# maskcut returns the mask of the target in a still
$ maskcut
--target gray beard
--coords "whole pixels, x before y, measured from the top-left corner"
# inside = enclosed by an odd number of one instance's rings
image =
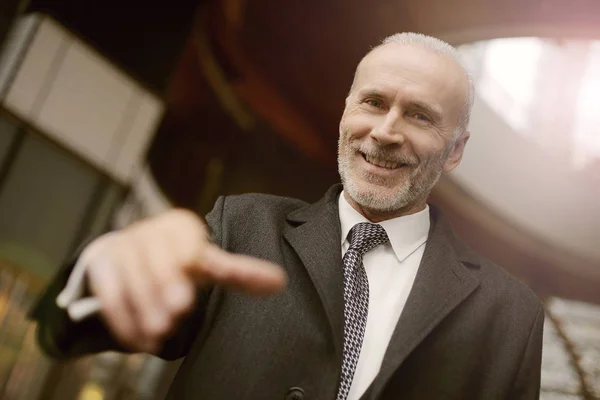
[[[390,194],[384,193],[375,189],[361,189],[352,175],[352,167],[348,153],[353,153],[356,149],[352,148],[350,144],[346,143],[346,154],[341,154],[341,137],[338,152],[338,169],[344,189],[352,199],[362,207],[371,211],[385,213],[393,212],[407,207],[417,203],[425,197],[427,197],[441,176],[443,163],[446,157],[442,155],[438,159],[433,161],[433,165],[419,165],[416,169],[411,172],[407,182],[394,193]],[[382,184],[385,182],[377,182],[375,177],[365,175],[364,179],[376,184],[378,183]],[[423,172],[426,176],[422,176]]]

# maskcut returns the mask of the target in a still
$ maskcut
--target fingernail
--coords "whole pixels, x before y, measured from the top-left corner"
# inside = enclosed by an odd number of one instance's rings
[[[77,322],[87,318],[101,310],[101,304],[99,299],[93,297],[89,297],[75,301],[67,307],[67,311],[72,321]]]
[[[86,271],[88,267],[81,256],[76,262],[73,267],[66,284],[62,291],[59,294],[56,299],[57,305],[61,308],[66,308],[71,303],[81,297],[84,293],[84,280]]]

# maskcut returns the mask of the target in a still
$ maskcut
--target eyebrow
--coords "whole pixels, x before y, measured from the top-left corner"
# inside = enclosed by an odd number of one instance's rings
[[[431,118],[439,122],[442,118],[442,113],[439,107],[434,106],[419,100],[409,100],[409,106],[415,109],[421,110],[430,115]],[[370,88],[362,90],[359,91],[359,96],[365,98],[368,97],[372,97],[380,99],[385,99],[390,96],[387,96],[379,90]]]
[[[367,97],[373,97],[381,99],[388,97],[389,96],[384,95],[381,91],[374,89],[363,89],[365,90],[360,90],[359,93],[360,97],[366,98]]]
[[[425,112],[431,116],[434,120],[438,121],[442,119],[442,114],[438,108],[426,103],[419,101],[411,101],[410,103],[413,108],[419,109]]]

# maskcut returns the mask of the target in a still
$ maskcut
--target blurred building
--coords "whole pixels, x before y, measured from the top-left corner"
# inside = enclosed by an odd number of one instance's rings
[[[437,2],[390,2],[378,0],[366,11],[339,1],[282,5],[274,1],[254,5],[241,1],[182,2],[179,10],[145,7],[133,1],[115,11],[116,0],[90,11],[77,2],[6,2],[0,9],[0,298],[0,399],[161,399],[177,366],[149,356],[108,353],[68,363],[55,363],[41,355],[34,341],[35,328],[24,315],[41,288],[84,240],[176,205],[207,212],[218,195],[252,191],[273,193],[314,200],[337,178],[335,159],[338,120],[356,61],[379,39],[399,29],[435,34],[460,47],[472,70],[478,91],[471,123],[472,137],[461,168],[440,182],[431,200],[445,209],[458,233],[470,244],[530,285],[547,304],[541,399],[600,399],[600,169],[600,96],[600,45],[591,39],[600,37],[595,22],[600,15],[600,5],[575,4],[565,11],[557,0],[539,4],[510,1],[499,9],[491,2],[460,1],[452,11]]]

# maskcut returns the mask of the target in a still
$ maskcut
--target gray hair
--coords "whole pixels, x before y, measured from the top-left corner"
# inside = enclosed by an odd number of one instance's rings
[[[473,80],[459,52],[452,46],[446,42],[434,37],[425,35],[420,33],[408,32],[403,32],[394,34],[383,39],[382,43],[374,47],[369,53],[382,46],[393,43],[408,45],[416,45],[421,46],[435,53],[448,58],[453,61],[463,69],[468,82],[468,90],[465,103],[462,110],[458,126],[453,133],[453,141],[459,137],[467,130],[470,118],[471,110],[474,103],[475,95],[475,89]]]

